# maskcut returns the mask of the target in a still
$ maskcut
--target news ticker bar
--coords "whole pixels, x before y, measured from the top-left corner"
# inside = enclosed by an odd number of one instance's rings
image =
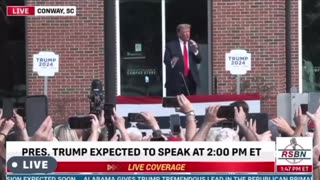
[[[7,175],[7,180],[171,180],[188,179],[193,180],[191,179],[202,180],[259,180],[278,180],[291,179],[289,180],[298,179],[311,179],[314,177],[311,175],[278,175],[274,174],[270,175],[271,174],[265,175],[260,174],[248,175],[232,175],[224,174],[216,175],[218,174],[195,175],[178,174],[174,175],[170,174],[152,175],[145,174],[125,175],[64,175],[59,175]]]
[[[7,16],[76,16],[77,11],[76,10],[76,6],[7,6]]]

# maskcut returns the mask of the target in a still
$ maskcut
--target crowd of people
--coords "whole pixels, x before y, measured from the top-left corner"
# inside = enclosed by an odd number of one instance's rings
[[[247,118],[249,111],[248,105],[245,102],[241,101],[230,104],[234,109],[234,120],[237,128],[211,128],[215,125],[228,119],[217,116],[220,106],[210,106],[206,108],[204,120],[201,125],[197,125],[197,119],[196,112],[194,112],[192,104],[185,95],[178,95],[177,98],[180,108],[176,108],[176,111],[184,114],[186,118],[186,122],[185,129],[181,130],[179,134],[172,133],[168,136],[162,132],[156,119],[150,112],[141,112],[140,114],[143,119],[143,124],[149,127],[153,131],[152,135],[143,136],[142,132],[139,128],[135,127],[126,128],[125,123],[125,118],[120,116],[114,108],[111,118],[113,124],[120,134],[120,137],[116,134],[109,140],[105,120],[104,112],[102,111],[99,117],[93,114],[89,114],[92,118],[91,123],[91,128],[87,129],[71,129],[68,123],[63,124],[53,127],[53,119],[49,116],[45,119],[35,134],[29,137],[24,119],[15,110],[11,119],[2,119],[2,109],[0,109],[0,142],[1,174],[1,180],[5,179],[6,145],[6,141],[224,141],[226,143],[230,143],[233,141],[274,141],[273,135],[270,130],[261,134],[257,134],[256,125],[257,120],[253,121]],[[308,112],[304,115],[299,107],[295,114],[295,128],[291,127],[286,120],[280,117],[276,117],[270,120],[275,125],[282,136],[288,137],[313,136],[314,144],[314,175],[315,179],[319,179],[320,171],[320,164],[319,160],[320,156],[320,106],[316,112]],[[304,131],[310,120],[314,125],[314,131],[306,133]]]

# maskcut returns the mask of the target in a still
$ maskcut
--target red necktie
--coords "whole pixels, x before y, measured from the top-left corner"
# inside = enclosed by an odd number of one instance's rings
[[[188,77],[189,75],[189,64],[188,51],[186,42],[184,42],[184,53],[183,51],[184,56],[185,70],[185,76]]]

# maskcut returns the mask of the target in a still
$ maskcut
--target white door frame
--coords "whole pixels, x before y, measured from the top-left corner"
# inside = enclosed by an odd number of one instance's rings
[[[120,70],[121,66],[120,55],[120,0],[116,0],[115,6],[115,10],[116,16],[115,14],[116,20],[116,66],[117,72],[116,70],[117,84],[117,96],[121,96],[121,77]],[[162,59],[164,58],[165,44],[166,37],[165,14],[165,1],[167,0],[161,0],[161,24],[162,30],[161,28],[162,34]],[[162,85],[163,96],[166,96],[166,91],[164,87],[166,75],[165,63],[162,63],[162,81],[163,87]]]
[[[116,64],[117,92],[117,96],[121,96],[121,79],[120,68],[121,64],[120,57],[120,0],[116,0],[115,6],[116,28]],[[211,23],[211,5],[210,0],[208,0],[207,2],[208,10],[207,8],[208,14],[208,58],[209,64],[208,68],[210,68],[208,72],[209,94],[213,93],[212,92],[212,69],[211,62],[212,64],[211,55]],[[166,44],[166,0],[161,0],[161,20],[162,48],[162,60],[164,59],[165,48]],[[162,62],[162,96],[165,97],[166,95],[166,90],[165,86],[166,78],[166,68],[164,63]]]
[[[302,1],[298,1],[298,47],[298,57],[299,75],[299,93],[302,93],[303,91],[303,67],[302,60],[303,62],[302,55],[302,43],[303,45],[302,38],[302,6]]]
[[[167,0],[161,0],[161,19],[162,35],[162,61],[164,58],[165,49],[166,43],[166,23],[165,18],[166,20],[166,16],[165,1]],[[165,86],[166,78],[166,68],[164,63],[162,62],[162,94],[163,97],[166,97],[166,90]]]
[[[120,96],[121,94],[121,79],[120,68],[121,64],[120,59],[120,0],[116,0],[115,3],[115,10],[116,16],[115,14],[116,20],[115,18],[116,26],[116,71],[117,85],[116,83],[117,89],[117,96]],[[106,67],[106,64],[105,65]]]

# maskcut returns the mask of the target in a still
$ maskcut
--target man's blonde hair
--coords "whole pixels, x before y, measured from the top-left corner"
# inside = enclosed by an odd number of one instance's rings
[[[176,28],[176,32],[178,33],[183,29],[191,29],[191,25],[189,24],[179,24]]]

